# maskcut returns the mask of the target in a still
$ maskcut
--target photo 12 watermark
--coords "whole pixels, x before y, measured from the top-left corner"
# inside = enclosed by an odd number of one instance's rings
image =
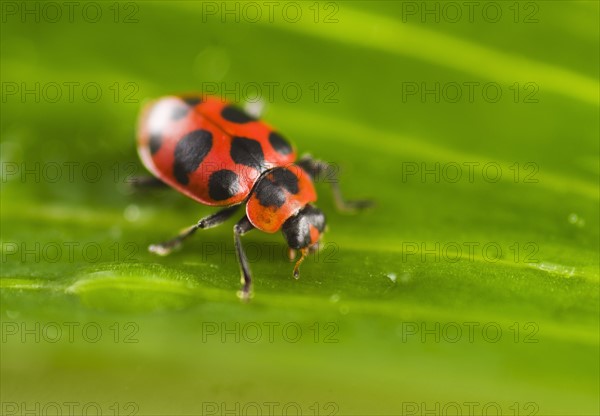
[[[2,183],[15,182],[40,184],[83,183],[92,184],[107,180],[116,184],[121,183],[135,185],[140,177],[151,175],[142,167],[141,163],[133,162],[102,164],[95,161],[78,160],[80,161],[5,161],[0,162],[0,179]]]
[[[509,325],[493,322],[476,322],[472,321],[454,322],[442,322],[404,321],[397,328],[397,333],[402,343],[414,342],[425,343],[447,343],[452,344],[460,342],[475,343],[497,343],[503,340],[517,344],[537,344],[539,341],[537,337],[539,326],[536,322],[515,322]]]
[[[265,321],[267,322],[232,322],[204,321],[201,326],[202,343],[247,343],[251,344],[260,343],[284,343],[295,344],[302,341],[307,342],[327,344],[336,344],[341,341],[338,337],[340,330],[339,325],[335,322],[316,322],[310,323]]]
[[[433,81],[402,81],[401,86],[401,103],[433,103],[437,104],[478,103],[494,104],[499,103],[530,104],[536,104],[540,102],[539,93],[540,88],[536,82],[528,81],[516,81],[512,83],[468,81],[451,81],[447,82]]]
[[[400,1],[402,21],[404,23],[482,23],[491,24],[511,22],[518,24],[535,24],[540,22],[540,3],[533,1]]]
[[[457,415],[464,416],[498,416],[502,415],[513,416],[533,416],[538,415],[539,410],[539,406],[537,402],[514,402],[509,404],[505,404],[494,401],[485,402],[473,401],[467,401],[461,402],[457,401],[439,402],[405,401],[401,403],[401,416],[453,416]]]
[[[140,104],[139,85],[135,82],[103,82],[89,81],[85,82],[77,81],[62,81],[2,81],[1,86],[1,97],[2,103],[27,103],[62,104],[66,103],[75,104],[92,104],[103,102],[131,104]]]
[[[487,241],[483,242],[475,241],[449,241],[443,242],[419,241],[402,241],[401,246],[401,259],[403,263],[411,262],[432,263],[456,263],[460,261],[470,262],[481,261],[489,263],[495,263],[501,260],[513,261],[515,263],[536,264],[541,261],[537,258],[540,248],[536,242],[503,242]]]
[[[291,252],[288,246],[277,242],[258,242],[248,241],[243,244],[248,263],[291,261],[294,259],[293,255],[297,253]],[[200,252],[200,260],[203,262],[216,262],[221,263],[236,262],[236,250],[233,242],[215,242],[203,241],[198,244],[194,244],[194,250]],[[330,241],[320,242],[316,249],[310,251],[307,255],[306,259],[312,263],[336,264],[340,262],[340,247],[337,243]]]
[[[139,403],[131,401],[122,403],[116,402],[108,402],[108,403],[93,401],[82,402],[77,400],[56,402],[56,401],[41,402],[39,401],[31,402],[2,400],[0,407],[2,416],[98,416],[102,415],[121,416],[135,416],[141,413]]]
[[[92,184],[108,181],[117,184],[124,184],[131,185],[132,189],[146,186],[151,174],[142,166],[141,162],[126,162],[100,163],[96,161],[77,160],[67,161],[13,161],[5,160],[0,162],[0,182],[4,184],[11,182],[45,184],[81,183]],[[330,184],[339,182],[340,166],[334,162],[323,162],[327,165],[327,169],[320,170],[312,176],[312,182]],[[196,171],[200,174],[209,174],[216,170],[228,168],[233,169],[225,162],[220,163],[208,162],[201,165]],[[243,178],[258,179],[260,172],[244,167],[239,168],[233,168],[236,175]],[[300,175],[304,173],[300,167],[291,165],[286,168],[295,171]],[[414,162],[407,162],[405,177],[407,181],[413,174],[407,164]]]
[[[200,90],[205,94],[219,97],[224,100],[241,103],[272,103],[276,102],[297,103],[304,99],[316,104],[336,104],[340,102],[339,98],[340,88],[338,83],[330,80],[309,82],[300,82],[291,81],[236,82],[203,82],[199,84]]]
[[[202,1],[201,5],[201,22],[205,23],[214,21],[226,24],[237,23],[285,23],[292,24],[299,23],[301,20],[318,24],[334,24],[340,22],[340,6],[338,2],[328,1],[323,2],[319,1]]]
[[[533,184],[539,183],[538,173],[541,167],[535,162],[513,162],[509,164],[491,161],[486,162],[474,161],[426,162],[404,161],[400,163],[402,183],[414,182],[427,183],[497,183],[504,178],[514,183]]]
[[[59,23],[79,23],[90,24],[110,22],[118,24],[134,24],[140,22],[140,2],[124,1],[108,1],[104,2],[92,1],[88,2],[74,1],[2,1],[1,6],[1,23],[48,23],[52,24]]]
[[[92,321],[86,322],[71,321],[61,322],[47,322],[35,321],[31,322],[21,321],[1,321],[1,343],[37,343],[87,343],[94,344],[103,341],[118,344],[132,344],[139,343],[138,334],[140,329],[138,324],[134,322],[124,322],[102,323]]]
[[[333,401],[305,403],[297,401],[277,401],[254,402],[226,402],[208,401],[202,402],[200,415],[205,416],[254,416],[258,415],[263,416],[281,416],[285,415],[294,416],[308,415],[333,416],[340,414],[340,408],[338,403]]]
[[[46,263],[50,264],[59,263],[82,263],[94,264],[102,262],[138,262],[137,256],[141,251],[139,245],[134,242],[120,242],[116,241],[105,244],[99,242],[59,241],[40,242],[8,241],[1,241],[1,257],[2,263],[15,262],[34,264]]]

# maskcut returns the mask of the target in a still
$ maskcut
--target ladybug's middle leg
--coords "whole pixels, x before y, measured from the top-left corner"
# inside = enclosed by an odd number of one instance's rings
[[[296,163],[300,166],[315,180],[325,174],[325,181],[329,182],[337,208],[341,211],[351,212],[354,211],[367,208],[374,204],[372,200],[346,200],[343,196],[340,189],[336,169],[331,165],[323,161],[315,159],[309,155],[305,155]]]
[[[248,300],[250,296],[251,286],[252,281],[250,267],[244,250],[241,241],[241,236],[255,228],[245,215],[234,227],[234,243],[241,272],[241,281],[243,285],[242,290],[237,295],[243,300]]]
[[[212,228],[221,224],[231,217],[238,209],[240,205],[236,205],[221,210],[200,220],[195,224],[187,228],[175,237],[167,241],[156,244],[149,245],[149,251],[162,256],[167,255],[174,249],[180,246],[184,240],[191,236],[199,229],[205,229]]]

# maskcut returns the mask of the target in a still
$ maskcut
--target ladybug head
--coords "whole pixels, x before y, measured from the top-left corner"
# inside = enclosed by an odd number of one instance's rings
[[[289,247],[293,249],[304,249],[312,246],[318,242],[325,228],[326,223],[324,213],[314,206],[308,204],[294,216],[286,220],[282,227],[282,231]]]

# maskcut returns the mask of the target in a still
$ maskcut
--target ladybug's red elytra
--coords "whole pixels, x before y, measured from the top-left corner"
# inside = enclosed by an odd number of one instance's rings
[[[165,96],[147,105],[140,116],[137,135],[139,156],[146,167],[155,177],[155,181],[166,184],[202,204],[224,208],[202,219],[172,239],[149,247],[150,252],[165,256],[199,229],[212,228],[226,221],[245,203],[245,215],[234,226],[234,242],[242,277],[242,289],[239,293],[241,298],[248,299],[251,293],[251,273],[240,237],[255,228],[270,234],[281,229],[290,249],[291,258],[295,258],[295,250],[301,250],[301,256],[294,268],[293,276],[299,278],[299,266],[311,249],[316,249],[326,224],[324,214],[312,204],[318,199],[312,179],[330,168],[328,164],[305,156],[296,162],[296,151],[287,139],[268,125],[220,98],[197,95]],[[336,181],[332,179],[331,184],[338,207],[342,209],[359,209],[370,205],[370,201],[343,201]]]

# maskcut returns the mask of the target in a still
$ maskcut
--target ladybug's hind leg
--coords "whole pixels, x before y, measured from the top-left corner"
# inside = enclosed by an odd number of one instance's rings
[[[340,189],[336,169],[331,165],[323,161],[315,159],[309,155],[305,155],[296,163],[300,166],[315,180],[324,176],[324,181],[329,182],[331,187],[335,202],[337,207],[340,211],[351,212],[367,208],[373,206],[374,202],[371,200],[346,200],[343,196]]]
[[[163,256],[167,255],[182,244],[184,240],[191,236],[199,229],[206,229],[215,227],[221,224],[231,217],[236,212],[240,205],[236,205],[221,210],[200,220],[195,224],[187,228],[175,237],[167,241],[156,244],[149,245],[149,251],[156,254]]]
[[[241,236],[255,228],[245,215],[234,227],[234,243],[241,272],[242,291],[238,292],[238,296],[243,300],[247,300],[250,298],[252,279],[249,264],[241,242]]]

